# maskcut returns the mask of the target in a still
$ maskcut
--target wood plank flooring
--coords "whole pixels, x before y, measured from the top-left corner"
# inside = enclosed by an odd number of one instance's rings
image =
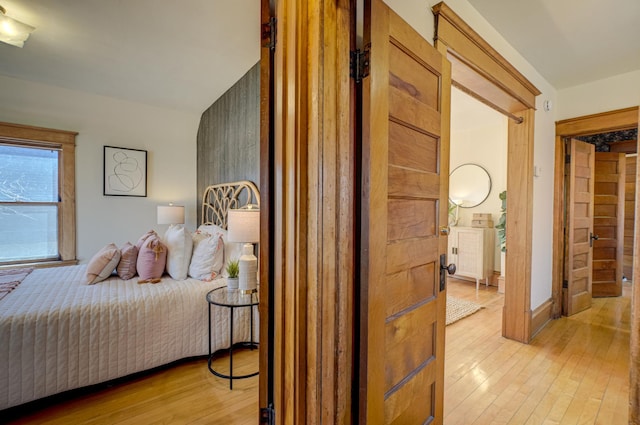
[[[593,308],[574,316],[552,321],[527,346],[501,337],[503,295],[497,293],[495,287],[481,288],[477,294],[473,283],[450,279],[448,290],[451,295],[476,301],[485,307],[477,313],[447,327],[446,334],[444,425],[469,424],[628,424],[629,338],[630,316],[630,285],[625,285],[623,297],[593,299]]]
[[[258,376],[233,382],[233,390],[229,390],[229,381],[212,375],[208,370],[206,357],[181,362],[171,367],[165,368],[124,381],[105,388],[98,386],[79,392],[75,392],[61,400],[47,400],[43,403],[30,404],[23,408],[0,412],[0,423],[15,424],[120,424],[124,425],[155,424],[256,424],[258,420]],[[258,369],[258,350],[239,350],[234,355],[234,374],[246,374]],[[222,373],[228,373],[228,357],[224,356],[215,360],[214,367]]]
[[[628,420],[629,330],[630,285],[625,285],[623,297],[594,299],[593,308],[570,318],[563,318],[549,323],[528,346],[501,337],[501,328],[503,296],[494,287],[475,289],[475,283],[450,279],[448,289],[450,295],[475,301],[484,306],[483,310],[446,327],[445,390],[445,425],[469,424],[626,424]],[[198,358],[115,384],[74,393],[70,398],[29,405],[25,408],[0,412],[0,423],[21,424],[256,424],[258,419],[258,377],[235,381],[233,390],[229,390],[227,381],[209,374],[205,358]],[[247,373],[258,366],[257,351],[240,351],[234,359],[237,371]],[[216,363],[221,368],[226,367],[226,358],[220,358]]]

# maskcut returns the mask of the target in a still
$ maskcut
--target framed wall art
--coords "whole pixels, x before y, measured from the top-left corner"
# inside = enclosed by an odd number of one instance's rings
[[[147,150],[140,150],[109,146],[104,146],[103,192],[104,196],[128,196],[147,197]]]

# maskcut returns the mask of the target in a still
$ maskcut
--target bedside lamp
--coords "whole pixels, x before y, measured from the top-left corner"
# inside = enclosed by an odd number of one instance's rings
[[[185,220],[185,211],[184,206],[177,206],[170,203],[168,206],[160,205],[157,208],[157,224],[184,224]]]
[[[239,289],[244,293],[256,292],[257,286],[257,258],[254,254],[253,249],[253,243],[259,242],[260,232],[260,210],[249,207],[245,209],[232,209],[228,211],[228,241],[244,243],[242,250],[242,254],[239,260]]]

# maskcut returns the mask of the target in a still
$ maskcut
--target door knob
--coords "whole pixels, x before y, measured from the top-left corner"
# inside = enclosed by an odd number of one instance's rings
[[[444,236],[445,235],[449,235],[450,233],[450,228],[447,226],[441,226],[439,230],[440,230],[440,234]]]
[[[593,242],[594,240],[598,240],[599,238],[599,236],[597,235],[592,234],[594,233],[590,233],[590,247],[593,247]]]
[[[441,270],[445,271],[450,275],[451,275],[455,274],[456,270],[456,265],[452,263],[446,266],[445,265],[441,265]]]

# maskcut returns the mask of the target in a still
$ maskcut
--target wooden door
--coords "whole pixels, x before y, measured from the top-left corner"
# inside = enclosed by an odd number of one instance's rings
[[[440,286],[440,255],[447,252],[447,237],[439,234],[439,226],[447,226],[450,93],[450,64],[444,57],[380,0],[372,0],[365,12],[365,44],[370,50],[370,75],[363,80],[362,200],[361,313],[359,375],[359,423],[375,424],[388,423],[406,424],[443,423],[444,340],[446,293]]]
[[[572,139],[568,142],[569,162],[566,166],[567,170],[566,239],[565,246],[566,250],[563,295],[563,314],[569,316],[590,308],[592,295],[592,247],[593,225],[593,212],[595,153],[594,145]]]
[[[635,215],[636,180],[637,160],[637,154],[626,155],[625,205],[624,244],[624,250],[623,254],[624,258],[623,270],[623,274],[628,280],[632,280],[633,274],[634,247]]]
[[[593,261],[592,268],[593,272],[592,297],[622,296],[623,258],[624,232],[625,161],[624,153],[604,152],[596,152],[595,157],[594,233],[599,238],[593,242]]]

